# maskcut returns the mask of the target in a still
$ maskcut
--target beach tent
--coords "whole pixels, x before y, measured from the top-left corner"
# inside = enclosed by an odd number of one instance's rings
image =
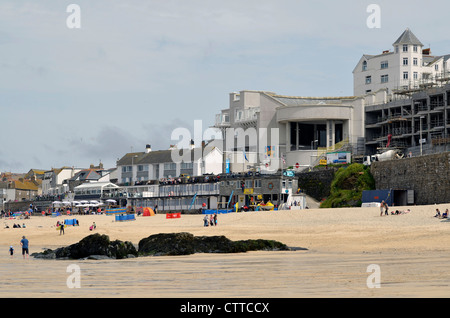
[[[77,223],[77,219],[65,219],[64,222],[65,225],[69,225],[76,226],[78,222]]]
[[[143,210],[143,216],[152,216],[156,214],[154,212],[153,209],[146,207]]]

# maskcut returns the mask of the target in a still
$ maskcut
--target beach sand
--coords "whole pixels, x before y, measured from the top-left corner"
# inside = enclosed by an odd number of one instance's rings
[[[247,212],[219,214],[217,227],[203,227],[203,215],[183,215],[178,219],[166,219],[164,214],[147,217],[138,216],[135,221],[115,222],[114,217],[105,215],[46,217],[34,216],[27,220],[1,220],[11,227],[0,229],[1,254],[0,269],[13,274],[2,277],[0,297],[229,297],[448,297],[450,293],[450,276],[447,269],[449,260],[450,221],[434,218],[436,207],[443,211],[450,205],[390,207],[401,210],[411,209],[409,214],[381,216],[378,208],[308,209],[304,210]],[[232,240],[251,239],[270,239],[279,241],[291,247],[304,247],[306,251],[253,252],[237,254],[202,254],[168,257],[141,257],[123,260],[54,260],[22,259],[19,241],[24,234],[30,241],[30,253],[39,252],[44,248],[55,248],[75,243],[94,232],[108,235],[111,240],[117,239],[138,244],[140,239],[159,233],[188,232],[194,235],[223,235]],[[69,288],[67,266],[71,264],[78,264],[81,269],[81,288]],[[78,218],[80,227],[67,227],[63,236],[56,229],[56,222],[68,218]],[[367,270],[371,264],[377,265],[380,273],[379,289],[367,284],[371,271]],[[15,246],[15,255],[11,259],[7,251],[10,245]],[[27,228],[12,228],[13,223],[25,223]],[[89,226],[94,222],[98,225],[96,231],[90,231]]]

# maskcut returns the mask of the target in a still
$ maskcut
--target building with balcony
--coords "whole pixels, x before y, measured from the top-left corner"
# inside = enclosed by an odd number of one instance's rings
[[[133,185],[137,183],[143,184],[153,180],[173,179],[182,176],[201,176],[205,174],[218,174],[222,172],[222,151],[212,143],[208,144],[204,143],[199,147],[192,147],[184,149],[173,149],[152,151],[150,145],[147,145],[144,152],[135,152],[125,154],[122,158],[117,161],[117,165],[118,183],[122,185]]]
[[[449,69],[448,60],[450,55],[437,56],[433,56],[429,48],[425,48],[421,41],[415,36],[411,30],[406,29],[393,44],[393,50],[385,50],[378,54],[372,55],[364,53],[353,70],[354,92],[354,96],[360,96],[368,93],[375,92],[381,89],[386,89],[389,95],[397,91],[414,90],[419,90],[447,79],[449,75]]]
[[[316,97],[286,96],[264,91],[244,91],[230,94],[230,105],[228,109],[223,109],[220,114],[216,115],[216,122],[214,127],[222,131],[224,150],[224,161],[226,165],[224,172],[241,172],[251,170],[264,172],[274,166],[280,169],[292,166],[306,167],[318,164],[320,158],[328,152],[335,151],[340,149],[363,154],[364,150],[364,106],[371,104],[385,102],[387,97],[384,90],[357,97]],[[243,142],[239,142],[239,127],[245,132]],[[252,129],[256,132],[257,138],[253,138]]]
[[[416,156],[421,154],[438,153],[450,150],[450,82],[441,81],[431,87],[418,90],[410,90],[398,92],[393,96],[401,94],[403,98],[395,99],[383,103],[366,106],[365,113],[365,141],[367,154],[374,154],[392,147],[401,150],[405,156],[411,155]]]

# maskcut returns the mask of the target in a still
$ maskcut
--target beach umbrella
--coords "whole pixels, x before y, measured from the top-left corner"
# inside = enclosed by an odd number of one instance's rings
[[[106,202],[114,203],[118,202],[116,200],[112,199],[107,199]]]
[[[82,204],[88,204],[89,202],[90,201],[83,200],[79,202]]]

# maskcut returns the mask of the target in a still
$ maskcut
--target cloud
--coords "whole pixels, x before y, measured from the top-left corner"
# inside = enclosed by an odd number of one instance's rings
[[[368,1],[344,0],[340,1],[256,0],[240,1],[194,0],[140,1],[106,1],[76,0],[81,9],[81,29],[70,29],[66,27],[67,3],[55,0],[39,1],[25,1],[5,0],[0,3],[0,111],[3,131],[14,131],[2,143],[4,151],[0,160],[0,169],[28,169],[35,165],[47,167],[62,165],[85,166],[100,160],[113,166],[116,159],[132,149],[142,151],[148,143],[155,149],[166,149],[172,142],[169,135],[176,127],[185,127],[192,132],[194,119],[202,119],[205,127],[213,124],[215,114],[228,107],[228,92],[248,89],[272,91],[286,95],[323,96],[352,94],[352,69],[363,53],[376,54],[389,48],[407,26],[426,44],[432,43],[433,53],[446,55],[450,38],[446,16],[449,6],[446,0],[427,1],[427,8],[435,9],[432,15],[423,14],[423,1],[377,1],[381,8],[381,29],[369,29],[366,24]],[[15,129],[19,124],[30,128]]]

